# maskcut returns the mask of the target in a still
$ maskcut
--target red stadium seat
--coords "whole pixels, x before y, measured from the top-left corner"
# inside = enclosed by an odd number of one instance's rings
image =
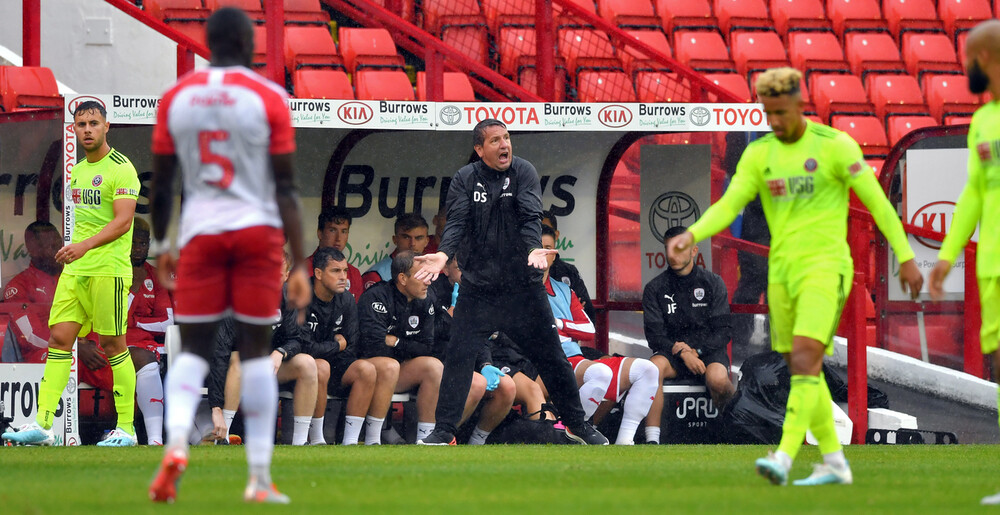
[[[865,156],[884,156],[888,153],[889,145],[885,130],[879,119],[873,116],[834,116],[831,124],[834,128],[846,132],[860,145]]]
[[[938,0],[938,13],[948,35],[954,38],[961,32],[969,30],[981,21],[987,20],[993,17],[990,5],[988,0]]]
[[[747,32],[739,31],[731,34],[730,38],[732,55],[739,73],[747,77],[755,71],[782,66],[788,66],[788,59],[782,41],[775,32]]]
[[[845,58],[843,50],[835,35],[827,32],[795,32],[788,35],[788,51],[792,67],[804,71],[807,80],[812,73],[850,73],[850,69]]]
[[[635,77],[635,85],[638,101],[643,103],[686,102],[691,98],[691,90],[689,80],[675,73],[667,72],[651,72],[639,71]]]
[[[714,32],[676,31],[674,35],[674,52],[679,61],[699,71],[706,72],[736,72],[735,66],[729,55],[729,51],[721,36]]]
[[[522,56],[534,56],[536,52],[536,31],[529,28],[506,28],[500,31],[500,37],[498,38],[499,68],[500,73],[510,78],[515,78],[518,73],[518,63]]]
[[[489,52],[487,26],[483,23],[471,23],[469,24],[446,24],[442,26],[442,41],[473,60],[489,67]]]
[[[875,113],[881,119],[885,120],[889,115],[906,114],[928,114],[929,111],[917,80],[913,77],[908,75],[879,75],[868,77],[868,89],[871,100],[875,107]]]
[[[810,90],[819,116],[825,120],[829,120],[832,115],[843,114],[867,114],[873,112],[874,108],[869,101],[861,81],[856,75],[815,75]]]
[[[329,15],[322,9],[319,0],[284,0],[284,12],[286,24],[309,24],[324,25],[330,22]]]
[[[764,0],[717,0],[716,7],[716,12],[722,32],[728,38],[732,31],[740,29],[761,30],[772,30],[773,26],[768,14]]]
[[[145,0],[143,9],[153,17],[164,22],[175,20],[205,20],[212,12],[205,8],[201,0]]]
[[[476,0],[424,0],[422,4],[423,22],[423,28],[430,33],[439,35],[443,24],[450,23],[449,19],[456,20],[465,25],[472,22],[485,24],[486,20],[481,11],[479,4]]]
[[[605,33],[597,30],[572,28],[560,30],[558,38],[558,47],[559,53],[566,61],[567,68],[571,77],[575,77],[581,68],[620,68],[621,64],[615,55],[613,46]]]
[[[959,63],[951,38],[943,34],[935,33],[922,33],[912,32],[903,35],[901,50],[908,72],[919,79],[926,73],[948,73],[959,74],[963,71]]]
[[[0,66],[0,107],[7,112],[37,109],[62,108],[64,102],[58,91],[57,83],[51,70],[46,67]]]
[[[883,0],[883,12],[890,31],[898,40],[902,33],[909,31],[930,31],[943,32],[944,28],[938,16],[933,0]]]
[[[394,41],[386,28],[359,28],[339,27],[339,41],[347,72],[353,74],[356,70],[367,67],[403,69],[404,59],[398,54]]]
[[[750,102],[754,99],[745,77],[739,74],[729,73],[724,73],[720,74],[706,74],[705,78],[709,80],[732,93],[738,97],[740,102]],[[709,93],[708,102],[715,102],[720,101],[713,95]]]
[[[582,70],[578,76],[577,82],[578,102],[636,102],[636,94],[628,75],[620,71],[596,70]]]
[[[460,72],[444,72],[443,77],[443,96],[442,101],[459,102],[472,102],[476,101],[474,90],[468,75]],[[421,71],[416,74],[416,92],[418,101],[427,101],[426,80],[426,72]]]
[[[664,29],[668,34],[681,29],[718,30],[718,20],[713,14],[709,0],[656,0],[656,10],[661,20]]]
[[[355,99],[354,91],[346,73],[342,70],[318,68],[302,68],[292,73],[292,80],[294,96],[298,98],[329,99]]]
[[[938,122],[933,118],[929,116],[896,116],[889,119],[888,126],[888,136],[890,145],[894,145],[904,136],[910,132],[921,128],[928,127],[937,126]]]
[[[487,65],[489,60],[487,20],[480,10],[479,3],[475,0],[425,0],[423,4],[423,26],[427,31],[439,36],[445,43],[477,62]]]
[[[343,67],[343,62],[338,53],[330,33],[326,28],[317,26],[293,26],[285,26],[285,40],[284,44],[286,68],[290,73],[302,66],[318,67]]]
[[[652,60],[644,53],[631,47],[623,46],[618,48],[618,55],[626,71],[630,76],[634,74],[637,69],[661,69],[665,66],[657,61]],[[672,51],[665,35],[660,30],[627,30],[626,33],[634,39],[652,47],[657,50],[666,57],[672,57]]]
[[[852,32],[845,34],[845,51],[853,73],[863,77],[868,73],[874,72],[881,73],[905,73],[905,67],[898,48],[890,35],[885,33]]]
[[[598,11],[601,16],[612,24],[624,28],[657,30],[661,28],[659,19],[655,15],[652,4],[648,1],[622,0],[598,0]]]
[[[792,31],[805,30],[809,31],[824,30],[831,31],[831,24],[825,13],[821,0],[770,0],[770,13],[779,34],[785,35]]]
[[[944,125],[966,125],[971,124],[972,116],[955,115],[945,117]]]
[[[957,37],[956,46],[957,53],[960,61],[961,68],[965,71],[967,64],[966,45],[966,41],[968,38],[968,31],[960,31]]]
[[[535,0],[482,0],[482,10],[486,17],[491,34],[497,35],[501,28],[507,26],[523,27],[534,26],[535,20]]]
[[[929,75],[924,77],[923,88],[931,114],[935,118],[947,124],[946,117],[952,115],[970,115],[983,103],[979,97],[969,92],[967,77],[960,75]]]
[[[534,58],[534,56],[525,56],[520,59],[520,63],[516,77],[517,81],[521,87],[533,92],[537,92],[539,79]],[[554,81],[555,96],[554,101],[559,102],[565,101],[566,97],[566,88],[568,81],[565,65],[563,60],[557,59]]]
[[[827,13],[832,22],[834,31],[839,36],[843,38],[847,32],[858,31],[872,31],[887,30],[887,25],[882,15],[878,0],[828,0],[827,7]]]
[[[214,12],[223,7],[235,7],[244,11],[252,20],[262,22],[264,21],[264,11],[260,0],[205,0],[205,6],[209,11]]]
[[[355,75],[355,91],[357,100],[386,100],[411,101],[415,100],[414,91],[405,72],[401,70],[361,69]]]

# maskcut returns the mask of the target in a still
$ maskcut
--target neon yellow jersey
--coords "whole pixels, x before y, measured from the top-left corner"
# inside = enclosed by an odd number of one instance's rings
[[[795,143],[783,143],[771,133],[751,143],[743,154],[727,191],[690,229],[696,241],[712,236],[727,227],[747,203],[759,194],[771,234],[771,246],[769,260],[769,281],[776,282],[787,280],[791,273],[802,273],[819,268],[850,275],[854,271],[847,240],[847,222],[850,188],[854,191],[871,212],[902,263],[914,257],[898,216],[879,185],[858,144],[846,133],[808,120],[804,134]]]
[[[988,228],[981,228],[978,241],[976,271],[978,277],[1000,277],[1000,238],[995,225],[1000,219],[1000,101],[991,101],[978,109],[973,116],[968,136],[968,179],[956,205],[954,220],[939,252],[939,258],[953,263],[968,241],[980,221],[986,221]]]
[[[72,243],[78,243],[100,232],[114,217],[113,200],[125,198],[138,199],[140,184],[135,168],[127,157],[112,148],[99,162],[91,163],[84,159],[78,162],[72,169],[71,184],[75,219],[72,238]],[[90,250],[80,259],[65,266],[62,273],[83,276],[104,276],[131,277],[132,269],[130,259],[132,239],[132,227],[127,232],[115,240]]]

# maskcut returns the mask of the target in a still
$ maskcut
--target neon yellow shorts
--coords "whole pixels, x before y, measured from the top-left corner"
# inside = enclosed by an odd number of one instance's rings
[[[981,328],[980,335],[981,347],[983,354],[991,354],[997,351],[1000,340],[1000,277],[978,278],[978,283],[981,308]]]
[[[821,341],[826,347],[826,354],[833,355],[832,338],[838,325],[841,313],[852,284],[849,276],[838,272],[814,272],[786,282],[770,282],[768,286],[768,297],[772,345],[773,350],[782,353],[791,353],[793,336],[801,336]]]
[[[49,319],[50,326],[63,322],[74,322],[82,325],[78,335],[82,337],[93,331],[100,335],[116,336],[125,334],[127,326],[128,298],[131,277],[74,276],[65,273],[60,276],[54,296]]]

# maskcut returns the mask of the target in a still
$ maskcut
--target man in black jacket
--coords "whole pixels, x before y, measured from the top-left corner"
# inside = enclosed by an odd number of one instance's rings
[[[440,360],[441,350],[436,344],[434,336],[435,308],[428,296],[428,285],[413,276],[417,269],[412,250],[398,252],[393,258],[391,268],[392,280],[378,283],[364,292],[358,303],[359,317],[364,353],[366,357],[382,366],[398,363],[399,373],[395,391],[401,393],[417,388],[417,441],[425,437],[434,429],[435,407],[438,402],[443,366]],[[473,399],[473,406],[479,402],[485,391],[485,380],[480,380]]]
[[[596,320],[596,312],[586,286],[576,266],[561,259],[561,256],[557,254],[555,260],[549,268],[549,276],[554,279],[568,285],[576,295],[583,307],[584,311],[591,320]],[[547,210],[542,213],[541,223],[550,227],[555,231],[555,239],[558,244],[560,236],[557,218],[551,210]]]
[[[480,346],[469,342],[484,342],[494,331],[501,330],[522,345],[525,354],[536,366],[553,399],[567,429],[567,436],[580,443],[607,445],[607,439],[585,421],[573,372],[562,351],[542,279],[542,270],[548,266],[546,255],[555,252],[541,247],[541,190],[538,175],[532,164],[513,155],[510,136],[505,125],[498,120],[488,119],[478,123],[473,132],[473,146],[480,160],[463,167],[455,175],[449,188],[447,221],[438,253],[416,258],[422,268],[414,276],[419,280],[434,281],[451,256],[456,256],[463,272],[462,291],[455,309],[452,333],[448,346],[441,394],[436,413],[438,424],[433,434],[419,443],[437,445],[453,444],[456,427],[462,412],[462,404],[473,378],[473,365]]]
[[[703,378],[716,406],[721,409],[734,394],[735,389],[729,377],[730,367],[727,345],[730,339],[730,313],[726,286],[720,276],[695,265],[697,246],[692,246],[682,261],[669,260],[669,268],[648,283],[643,292],[644,331],[649,347],[655,354],[649,359],[660,369],[660,380],[678,378]],[[658,389],[656,397],[647,417],[646,438],[649,443],[659,443],[659,427],[663,408],[662,389]],[[670,229],[664,234],[664,242],[677,235],[684,233],[685,227],[678,226]]]

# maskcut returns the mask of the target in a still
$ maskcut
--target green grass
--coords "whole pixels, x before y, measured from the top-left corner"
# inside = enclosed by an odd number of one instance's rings
[[[1000,489],[1000,463],[996,446],[862,446],[847,448],[856,483],[850,486],[804,487],[774,487],[754,474],[752,462],[767,451],[761,446],[662,446],[623,447],[535,446],[504,446],[433,448],[411,446],[294,448],[282,445],[275,450],[273,474],[281,490],[292,498],[292,506],[247,506],[240,499],[246,476],[243,447],[199,447],[192,450],[191,463],[174,506],[154,505],[146,497],[148,483],[162,454],[161,448],[103,449],[95,447],[50,448],[0,447],[0,513],[210,513],[215,515],[229,513],[456,513],[480,515],[531,513],[669,514],[678,513],[926,513],[966,513],[981,509],[979,499]],[[819,460],[818,450],[809,446],[801,452],[790,477],[805,477],[811,470],[809,463]]]

